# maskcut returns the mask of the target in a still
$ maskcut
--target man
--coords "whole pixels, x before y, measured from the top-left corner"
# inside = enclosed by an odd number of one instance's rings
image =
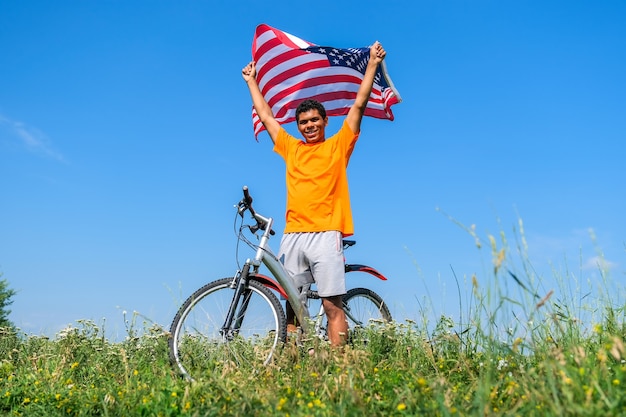
[[[328,121],[324,107],[318,101],[304,100],[296,109],[296,124],[304,142],[288,134],[275,118],[269,105],[264,98],[256,81],[256,69],[254,60],[242,69],[242,76],[248,86],[255,110],[274,144],[274,151],[283,157],[286,163],[287,206],[286,225],[279,252],[279,257],[284,257],[284,266],[296,279],[298,287],[311,277],[315,282],[328,319],[328,334],[331,345],[340,346],[347,342],[348,326],[342,306],[342,297],[346,291],[342,238],[353,234],[353,227],[346,171],[349,159],[360,132],[361,121],[372,89],[377,68],[387,53],[378,41],[371,48],[369,61],[354,102],[348,112],[341,128],[335,135],[326,139],[325,131]],[[287,302],[288,331],[295,330],[294,311]]]

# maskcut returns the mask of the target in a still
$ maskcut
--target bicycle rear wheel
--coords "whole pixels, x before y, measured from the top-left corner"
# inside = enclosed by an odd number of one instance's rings
[[[233,278],[225,278],[210,283],[197,290],[183,303],[172,322],[170,330],[169,349],[170,361],[182,375],[191,380],[216,372],[221,373],[244,366],[269,363],[276,349],[286,338],[286,321],[284,311],[277,297],[267,288],[252,279],[236,310],[239,314],[241,304],[248,302],[244,317],[235,317],[234,322],[242,322],[238,329],[231,329],[225,332],[223,328],[235,291],[230,286]]]
[[[364,288],[354,288],[349,290],[343,298],[344,311],[350,328],[350,339],[354,342],[361,338],[362,330],[371,325],[389,322],[393,319],[387,305],[380,296],[370,289]]]

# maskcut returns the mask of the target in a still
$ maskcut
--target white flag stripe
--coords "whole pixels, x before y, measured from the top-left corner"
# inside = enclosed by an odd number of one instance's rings
[[[272,108],[275,115],[281,108],[289,106],[289,103],[302,99],[303,100],[309,97],[318,96],[326,93],[341,92],[352,93],[356,96],[359,86],[352,83],[334,83],[332,84],[328,84],[317,86],[302,88],[287,96],[272,105]],[[381,94],[377,94],[373,99],[371,98],[372,103],[380,103],[382,100]]]
[[[305,55],[289,59],[273,67],[268,71],[264,73],[259,81],[259,86],[262,91],[266,84],[271,82],[274,78],[291,69],[315,62],[328,62],[324,56],[311,57],[318,54],[307,54]]]
[[[352,75],[359,80],[361,75],[358,71],[350,69],[348,75],[346,69],[334,67],[329,68],[308,70],[309,71],[304,71],[288,79],[263,93],[267,101],[271,101],[274,96],[280,92],[289,88],[303,81],[329,76]],[[333,89],[333,83],[328,86]],[[348,86],[348,83],[344,84]],[[358,90],[358,85],[356,87]]]

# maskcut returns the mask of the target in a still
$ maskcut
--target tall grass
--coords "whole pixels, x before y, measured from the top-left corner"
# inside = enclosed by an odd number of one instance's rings
[[[504,234],[476,242],[489,251],[489,274],[469,279],[467,310],[456,321],[444,315],[433,324],[426,319],[418,323],[411,321],[390,324],[376,323],[368,330],[367,343],[335,351],[320,341],[314,341],[315,355],[310,355],[297,346],[287,345],[270,365],[244,364],[190,383],[180,378],[168,364],[167,332],[157,326],[130,321],[125,341],[114,343],[106,340],[102,327],[90,321],[80,321],[51,339],[4,329],[0,338],[0,414],[31,416],[208,416],[231,415],[274,416],[379,416],[402,415],[446,416],[626,416],[626,360],[624,306],[615,305],[610,290],[594,292],[595,299],[567,288],[545,288],[527,257],[522,232],[511,247]],[[600,273],[608,282],[608,270]],[[582,320],[585,311],[593,313]]]

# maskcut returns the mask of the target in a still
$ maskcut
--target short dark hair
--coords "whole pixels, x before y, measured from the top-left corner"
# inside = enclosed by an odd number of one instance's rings
[[[311,99],[306,99],[299,104],[296,110],[295,117],[296,115],[296,121],[300,120],[299,119],[299,115],[304,112],[311,110],[318,110],[320,115],[324,120],[326,117],[326,111],[323,105],[319,101]]]

